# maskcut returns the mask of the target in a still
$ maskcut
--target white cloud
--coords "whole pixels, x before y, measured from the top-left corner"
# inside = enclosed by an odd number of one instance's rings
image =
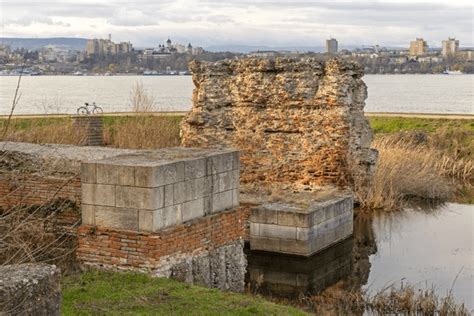
[[[423,37],[428,40],[431,46],[439,46],[442,39],[451,36],[457,37],[463,46],[473,46],[472,21],[473,7],[470,1],[460,0],[456,1],[432,0],[367,1],[265,0],[158,0],[126,2],[119,0],[72,0],[26,1],[0,0],[0,15],[1,35],[10,37],[57,36],[103,37],[111,32],[117,40],[129,40],[137,46],[152,46],[170,36],[174,39],[203,46],[217,44],[258,44],[272,46],[308,45],[313,46],[323,45],[324,40],[330,35],[337,38],[342,45],[373,44],[407,46],[409,41],[416,37]]]

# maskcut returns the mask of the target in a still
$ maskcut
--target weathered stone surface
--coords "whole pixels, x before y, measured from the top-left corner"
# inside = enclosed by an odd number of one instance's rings
[[[56,266],[44,264],[33,264],[20,264],[0,266],[0,315],[38,315],[43,316],[56,315],[60,315],[61,296],[60,285],[60,271]]]
[[[370,149],[372,133],[363,111],[367,95],[366,86],[362,80],[363,70],[356,64],[336,59],[325,61],[310,59],[303,60],[280,58],[272,59],[244,58],[236,60],[226,60],[213,63],[195,61],[190,64],[194,80],[193,107],[182,124],[182,144],[189,147],[220,148],[224,147],[240,149],[241,177],[242,184],[258,184],[281,183],[295,189],[310,189],[329,184],[352,187],[355,181],[364,186],[370,180],[377,153]],[[227,162],[215,159],[212,171],[217,172],[231,169]]]

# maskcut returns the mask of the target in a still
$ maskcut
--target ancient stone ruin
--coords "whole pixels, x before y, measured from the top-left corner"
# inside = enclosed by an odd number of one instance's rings
[[[366,86],[362,80],[363,71],[357,64],[334,59],[325,62],[314,59],[303,60],[279,58],[273,59],[245,58],[211,63],[194,61],[190,65],[195,86],[193,94],[193,106],[182,125],[182,142],[184,146],[209,148],[230,147],[241,150],[241,183],[263,186],[279,184],[295,190],[311,190],[328,184],[353,187],[355,180],[357,185],[365,185],[371,178],[376,158],[376,152],[370,148],[372,133],[363,111],[367,95]]]
[[[188,147],[221,148],[235,148],[241,150],[241,202],[255,205],[250,216],[250,245],[252,250],[261,250],[305,256],[309,256],[347,238],[353,232],[353,199],[350,191],[367,189],[374,170],[377,152],[371,149],[372,133],[363,111],[367,94],[366,86],[362,80],[363,70],[356,64],[336,59],[328,60],[275,58],[277,59],[244,58],[211,63],[194,61],[191,65],[195,87],[193,94],[193,108],[182,123],[182,144]]]

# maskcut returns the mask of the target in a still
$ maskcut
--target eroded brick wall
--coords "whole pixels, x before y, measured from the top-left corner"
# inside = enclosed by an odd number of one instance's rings
[[[349,62],[333,59],[326,62],[313,59],[300,60],[279,58],[274,59],[244,58],[236,60],[228,60],[211,63],[194,61],[190,65],[195,86],[193,94],[193,108],[182,123],[182,142],[184,146],[209,148],[222,147],[233,147],[241,150],[241,183],[263,184],[278,183],[297,189],[310,189],[317,186],[329,184],[352,187],[354,179],[365,184],[371,176],[377,155],[370,148],[372,133],[363,111],[367,95],[366,86],[362,80],[363,72],[359,66]]]

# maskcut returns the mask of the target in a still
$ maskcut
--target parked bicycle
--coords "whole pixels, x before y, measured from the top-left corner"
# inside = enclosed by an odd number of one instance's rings
[[[82,115],[98,114],[102,114],[103,113],[103,109],[101,107],[97,106],[95,102],[94,102],[91,104],[90,104],[86,102],[84,106],[79,107],[77,110],[77,114]]]

